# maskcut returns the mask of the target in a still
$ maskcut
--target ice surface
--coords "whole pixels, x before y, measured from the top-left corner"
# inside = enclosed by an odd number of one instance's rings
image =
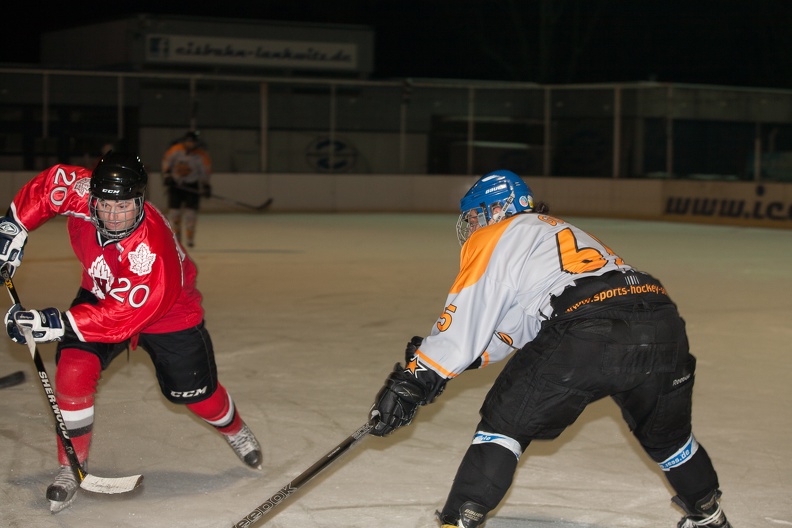
[[[304,471],[364,423],[373,398],[412,335],[426,335],[441,311],[458,266],[459,246],[455,236],[455,216],[444,214],[266,214],[201,214],[193,256],[199,267],[207,323],[216,348],[220,377],[263,446],[264,470],[247,469],[217,433],[160,394],[147,354],[140,350],[118,357],[100,380],[89,470],[99,476],[145,475],[141,488],[126,495],[97,495],[82,491],[72,507],[52,515],[43,493],[57,472],[53,419],[26,348],[0,338],[0,376],[23,368],[28,375],[24,384],[0,390],[0,526],[49,528],[230,527]],[[788,448],[792,430],[792,294],[792,231],[616,220],[567,218],[593,233],[635,267],[656,275],[665,284],[687,322],[692,348],[699,361],[694,402],[694,432],[716,464],[724,494],[723,505],[735,528],[792,527],[792,462]],[[265,517],[258,525],[284,528],[337,527],[436,528],[433,512],[442,506],[458,464],[472,436],[481,400],[501,367],[501,363],[454,379],[438,402],[421,409],[414,424],[386,438],[367,438]],[[610,400],[594,403],[554,442],[535,442],[524,455],[512,489],[487,525],[492,528],[672,528],[680,517],[659,469],[647,459],[621,420],[618,409]],[[64,222],[57,218],[33,233],[14,281],[26,307],[67,307],[79,284],[79,269],[68,244]],[[39,347],[49,373],[54,378],[54,344]]]

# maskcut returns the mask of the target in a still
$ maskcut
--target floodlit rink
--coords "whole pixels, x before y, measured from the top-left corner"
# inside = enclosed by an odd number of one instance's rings
[[[0,376],[22,369],[28,374],[25,384],[0,390],[0,527],[75,528],[147,527],[194,528],[232,526],[316,462],[365,422],[372,400],[412,335],[427,335],[441,310],[458,267],[459,246],[455,236],[455,214],[201,214],[193,256],[199,268],[207,323],[215,345],[220,377],[263,446],[264,468],[259,473],[244,466],[216,431],[161,396],[147,355],[141,349],[119,357],[103,375],[99,387],[89,472],[105,477],[144,474],[143,487],[126,495],[97,495],[82,491],[69,509],[53,515],[43,494],[57,471],[53,418],[26,347],[0,338]],[[685,318],[698,369],[694,401],[694,433],[712,457],[720,476],[724,509],[735,528],[780,528],[792,526],[792,457],[788,454],[792,427],[792,231],[623,220],[567,218],[601,239],[634,267],[652,273],[664,283]],[[386,438],[368,437],[258,522],[271,527],[436,528],[433,512],[442,506],[458,464],[474,432],[480,404],[503,362],[453,379],[437,402],[420,410],[414,423]],[[681,517],[660,470],[646,457],[625,426],[613,401],[603,400],[591,405],[574,425],[553,442],[535,441],[523,456],[512,487],[503,504],[490,515],[487,528],[672,528]],[[15,281],[22,303],[28,308],[67,307],[79,285],[79,268],[68,244],[64,221],[56,218],[32,234]],[[54,378],[54,344],[39,346],[49,373]]]

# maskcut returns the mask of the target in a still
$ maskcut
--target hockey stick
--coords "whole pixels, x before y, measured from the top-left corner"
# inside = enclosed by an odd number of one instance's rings
[[[20,370],[2,377],[0,377],[0,388],[5,388],[10,387],[21,384],[25,381],[25,372]]]
[[[269,207],[273,203],[273,198],[270,198],[260,205],[254,205],[237,201],[226,197],[211,193],[209,197],[239,206],[257,211],[263,211]],[[198,190],[176,185],[177,189],[195,194],[199,194],[203,196],[202,192]]]
[[[216,199],[229,203],[254,210],[259,212],[263,211],[269,207],[273,203],[273,198],[270,198],[263,203],[257,206],[240,202],[215,194],[211,194],[210,197]]]
[[[246,528],[254,526],[263,517],[297,491],[310,480],[321,472],[368,435],[375,424],[375,420],[370,420],[348,437],[296,478],[282,488],[276,493],[240,520],[233,524],[233,528]]]
[[[41,384],[54,416],[56,423],[56,431],[68,458],[70,466],[82,489],[96,493],[113,494],[128,492],[137,488],[143,479],[143,475],[135,475],[115,478],[101,477],[88,474],[80,463],[78,459],[62,415],[55,397],[55,392],[49,378],[32,334],[32,328],[23,325],[20,328],[23,333],[32,357],[36,366]],[[21,304],[10,274],[8,267],[4,265],[0,269],[0,273],[14,304]]]

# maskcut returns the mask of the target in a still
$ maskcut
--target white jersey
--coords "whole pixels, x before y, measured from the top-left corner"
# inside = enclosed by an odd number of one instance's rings
[[[445,308],[429,336],[425,338],[417,353],[420,361],[444,378],[454,378],[481,357],[482,365],[501,360],[535,338],[543,321],[552,315],[551,296],[556,296],[579,279],[618,270],[632,270],[622,259],[596,238],[582,230],[557,218],[542,214],[522,213],[474,232],[462,247],[459,273],[447,298]]]
[[[207,152],[201,148],[196,148],[190,151],[181,143],[176,143],[169,148],[163,156],[162,169],[163,174],[168,173],[173,177],[177,185],[200,183],[209,183],[212,170],[211,160]]]

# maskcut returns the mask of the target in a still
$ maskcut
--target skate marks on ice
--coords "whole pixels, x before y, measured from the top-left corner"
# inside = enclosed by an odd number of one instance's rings
[[[0,527],[29,525],[44,528],[211,528],[229,526],[324,454],[362,420],[392,363],[401,358],[408,336],[429,330],[458,268],[459,245],[452,231],[457,215],[270,215],[205,215],[194,254],[223,380],[262,442],[268,466],[260,476],[244,467],[218,435],[163,399],[145,352],[118,359],[102,376],[92,469],[109,475],[126,470],[147,475],[134,497],[81,495],[68,510],[52,516],[43,493],[57,470],[51,421],[30,376],[30,357],[25,347],[0,340],[1,376],[23,369],[29,380],[0,392],[0,448],[7,455],[0,462]],[[694,429],[717,463],[731,521],[764,528],[792,527],[789,439],[792,425],[786,404],[792,397],[789,351],[791,298],[777,293],[790,290],[792,278],[786,267],[767,264],[792,261],[792,232],[600,219],[575,221],[623,252],[629,263],[659,273],[684,312],[699,361]],[[496,373],[492,366],[457,378],[438,402],[421,409],[415,423],[387,439],[369,439],[268,516],[261,528],[360,528],[388,524],[388,528],[438,528],[432,512],[441,506],[479,417],[477,411]],[[614,404],[590,408],[556,443],[532,445],[503,509],[490,515],[486,528],[670,528],[680,517],[672,508],[658,468],[652,467],[624,427]],[[21,281],[31,306],[69,306],[81,269],[76,265],[62,224],[48,222],[28,242]],[[324,370],[302,391],[294,384],[319,366]],[[55,345],[44,345],[47,365],[54,372]],[[383,474],[395,475],[386,485],[380,484]],[[724,388],[738,379],[740,391]],[[611,506],[617,490],[622,503]]]
[[[387,519],[387,526],[407,528],[439,528],[435,510],[430,504],[422,504],[413,502],[393,504],[378,504],[364,503],[314,507],[309,498],[284,510],[279,517],[273,510],[273,517],[267,521],[271,528],[289,528],[298,526],[307,527],[341,527],[357,528],[382,525],[383,519]],[[488,517],[485,524],[485,528],[608,528],[612,525],[594,524],[561,520],[545,515],[528,514],[522,518],[513,514],[505,516],[495,515]]]
[[[543,518],[527,518],[505,517],[494,517],[487,520],[486,528],[605,528],[598,525],[594,525],[585,523],[569,522]]]

